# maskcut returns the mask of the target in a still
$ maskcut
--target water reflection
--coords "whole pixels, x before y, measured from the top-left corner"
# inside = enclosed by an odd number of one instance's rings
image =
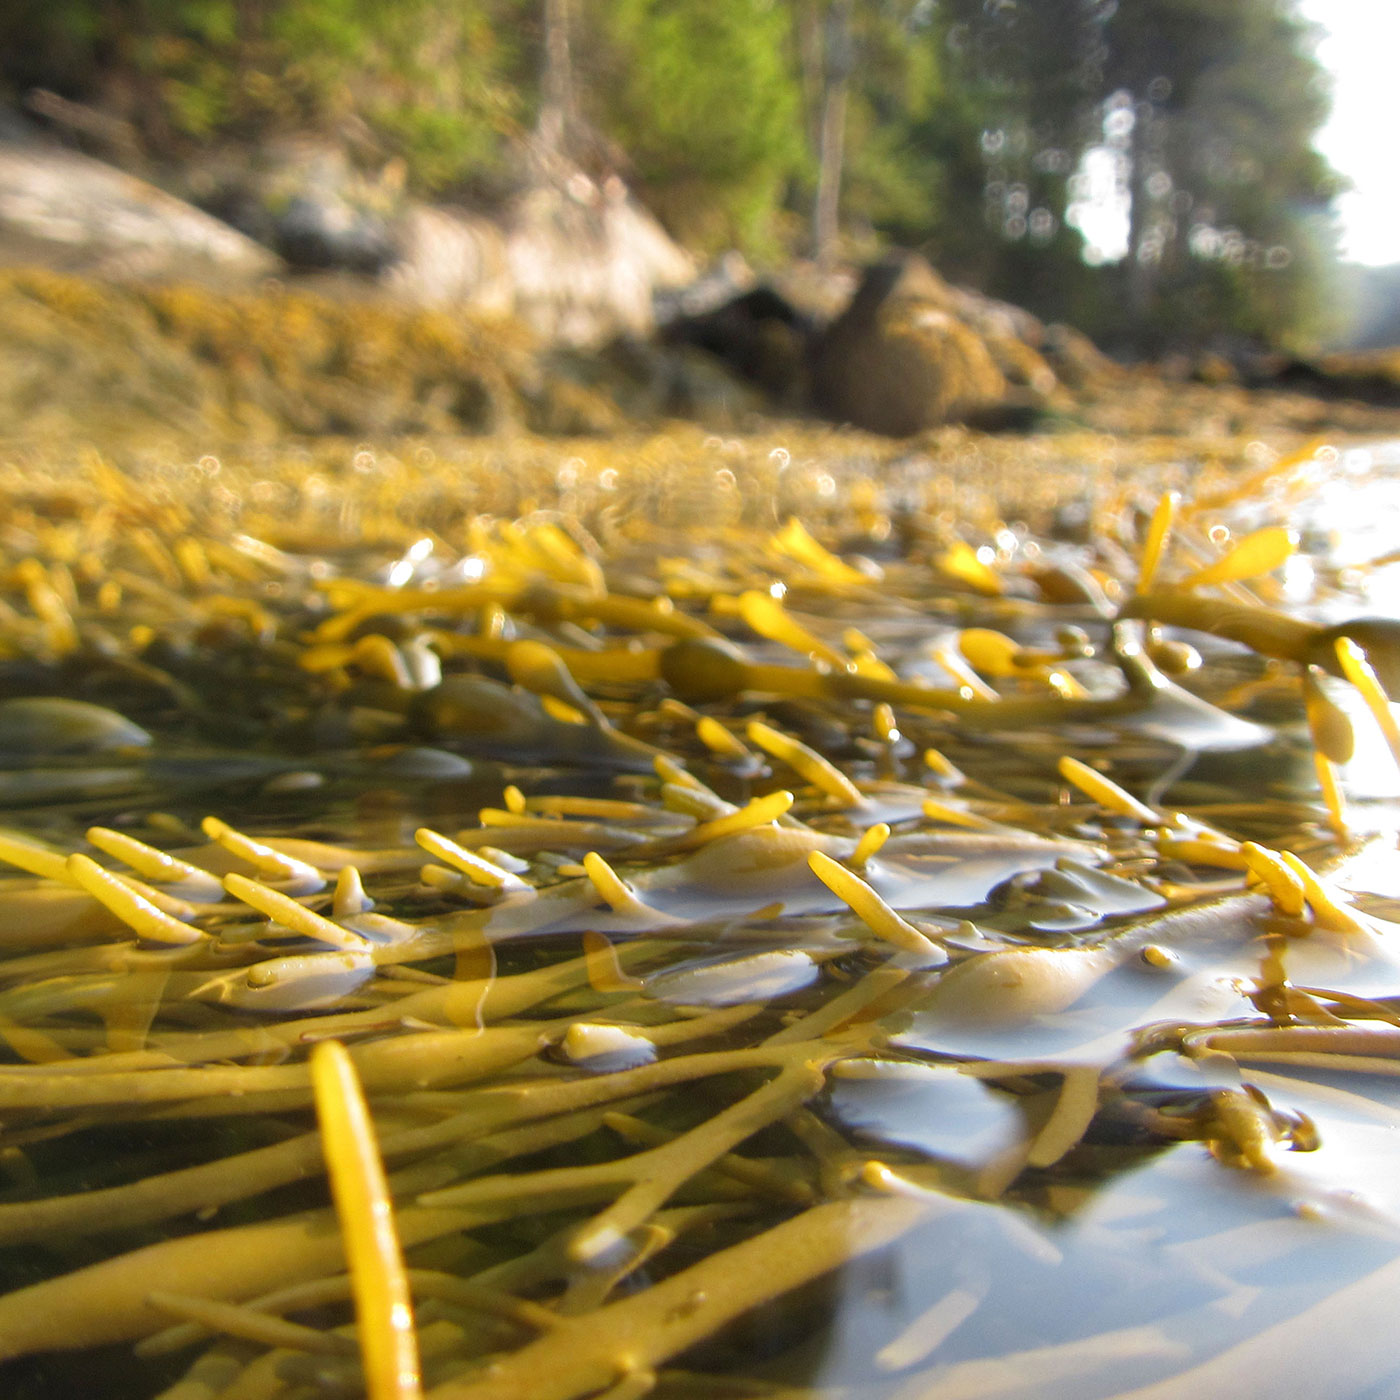
[[[1196,1143],[1152,1151],[1104,1131],[1068,1162],[1018,1183],[1015,1205],[996,1207],[965,1202],[939,1210],[887,1252],[843,1271],[818,1372],[823,1383],[851,1386],[856,1394],[907,1400],[1018,1400],[1117,1396],[1390,1394],[1400,1378],[1388,1317],[1400,1284],[1400,1187],[1392,1165],[1398,1111],[1329,1086],[1259,1076],[1318,1124],[1323,1145],[1316,1153],[1284,1155],[1273,1176],[1231,1171]],[[913,1146],[946,1167],[939,1148],[967,1149],[935,1128],[897,1129],[895,1151]],[[962,1098],[940,1100],[948,1126],[968,1118]],[[983,1141],[991,1156],[1002,1148],[1004,1124]],[[920,1081],[921,1110],[935,1108],[934,1092]],[[912,1180],[931,1170],[919,1165],[903,1169]],[[836,1090],[831,1110],[850,1119]],[[868,1102],[853,1116],[870,1126]]]

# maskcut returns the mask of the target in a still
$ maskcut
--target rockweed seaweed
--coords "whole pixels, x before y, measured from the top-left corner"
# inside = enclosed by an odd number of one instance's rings
[[[0,535],[0,1043],[0,1356],[17,1394],[44,1395],[43,1354],[135,1344],[139,1395],[576,1400],[589,1396],[887,1396],[1364,1393],[1400,1369],[1387,1329],[1400,1210],[1392,1189],[1400,945],[1368,869],[1367,814],[1346,803],[1357,726],[1379,721],[1389,744],[1397,634],[1384,618],[1321,625],[1284,605],[1274,576],[1298,548],[1286,516],[1329,462],[1312,448],[1243,474],[1160,459],[1095,478],[1086,543],[1055,537],[1068,485],[1004,454],[980,479],[828,433],[779,448],[682,434],[572,455],[530,441],[450,461],[372,452],[118,469],[93,456],[66,469],[5,467]],[[152,292],[149,311],[221,356],[250,332]],[[1236,506],[1269,493],[1277,519],[1231,535]]]

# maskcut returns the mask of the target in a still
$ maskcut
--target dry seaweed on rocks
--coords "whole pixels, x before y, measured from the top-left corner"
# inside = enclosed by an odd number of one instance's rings
[[[976,477],[833,433],[788,446],[678,435],[570,456],[529,441],[450,460],[374,453],[117,469],[99,459],[0,471],[0,1355],[7,1394],[56,1397],[112,1357],[111,1396],[222,1400],[736,1397],[961,1397],[1377,1393],[1400,1373],[1388,1326],[1400,1240],[1393,1136],[1400,1117],[1400,932],[1392,919],[1398,626],[1366,600],[1389,563],[1297,536],[1320,486],[1344,468],[1330,447],[1221,466],[1140,448],[1132,475],[1099,472],[1076,540],[1059,531],[1069,487],[999,446]]]

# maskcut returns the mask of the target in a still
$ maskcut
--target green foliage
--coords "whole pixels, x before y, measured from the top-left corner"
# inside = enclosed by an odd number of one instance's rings
[[[922,238],[942,208],[947,169],[939,151],[918,138],[922,125],[943,120],[952,95],[945,90],[940,52],[921,6],[887,0],[883,3],[857,7],[853,16],[856,63],[847,118],[843,204],[852,217],[898,234],[919,231]]]
[[[798,84],[790,63],[790,19],[784,6],[759,0],[709,0],[704,4],[677,4],[667,0],[600,0],[588,14],[592,63],[579,59],[590,80],[586,86],[588,114],[627,156],[644,191],[679,230],[707,241],[763,241],[763,222],[804,157],[798,121]]]
[[[1151,351],[1237,333],[1300,347],[1323,328],[1319,272],[1332,255],[1323,214],[1337,181],[1310,143],[1328,105],[1305,27],[1285,0],[855,0],[566,0],[552,14],[566,16],[577,124],[563,135],[568,153],[624,172],[679,237],[708,252],[734,244],[760,256],[808,250],[803,228],[815,203],[823,103],[836,92],[846,104],[840,219],[857,248],[882,239],[920,247],[948,274],[1077,325],[1114,345]],[[101,105],[132,122],[155,155],[181,155],[223,140],[257,142],[289,131],[368,132],[368,151],[403,157],[411,185],[428,194],[494,179],[539,117],[546,0],[12,0],[0,9],[0,82],[18,92],[34,84]],[[1121,162],[1130,254],[1115,265],[1086,266],[1084,238],[1072,226],[1084,153],[1098,147]]]
[[[272,0],[257,6],[230,0],[149,0],[143,5],[70,0],[47,6],[21,0],[17,13],[0,18],[1,71],[15,86],[52,85],[88,101],[119,90],[119,103],[156,150],[225,139],[258,140],[285,130],[328,128],[350,116],[361,118],[386,154],[403,156],[413,184],[431,192],[490,167],[520,116],[520,87],[530,65],[516,39],[522,16],[534,9],[524,0],[463,4],[455,0]]]
[[[928,246],[944,268],[1052,318],[1072,320],[1109,345],[1150,352],[1241,336],[1300,347],[1320,331],[1319,270],[1332,254],[1322,216],[1336,180],[1310,143],[1328,104],[1305,28],[1285,0],[1144,0],[1114,5],[1098,0],[1055,0],[988,6],[977,0],[943,0],[938,9],[948,99],[914,137],[935,147],[947,181],[946,208],[929,210]],[[1085,240],[1064,225],[1077,197],[1083,154],[1096,147],[1123,169],[1129,254],[1117,263],[1085,268]]]
[[[1306,28],[1280,0],[1240,0],[1228,6],[1197,0],[1148,0],[1120,9],[1105,23],[1106,81],[1131,94],[1138,102],[1130,149],[1134,170],[1131,252],[1119,274],[1129,290],[1123,305],[1143,322],[1133,336],[1148,349],[1176,339],[1194,342],[1229,331],[1276,343],[1306,343],[1320,328],[1317,288],[1321,263],[1332,254],[1318,217],[1337,188],[1336,178],[1311,146],[1311,137],[1326,114],[1327,100],[1319,69],[1308,51]]]

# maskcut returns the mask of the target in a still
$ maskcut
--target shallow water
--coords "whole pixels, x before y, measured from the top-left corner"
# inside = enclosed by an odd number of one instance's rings
[[[1066,527],[1071,501],[998,447],[977,482],[829,436],[818,445],[693,441],[556,461],[542,447],[447,468],[360,453],[309,478],[271,460],[168,468],[131,483],[100,467],[8,472],[0,667],[0,793],[11,873],[0,876],[0,1171],[0,1381],[12,1396],[312,1397],[359,1393],[352,1308],[329,1214],[289,1242],[267,1232],[329,1205],[306,1058],[317,1039],[344,1040],[366,1088],[411,1268],[427,1388],[442,1400],[500,1395],[953,1397],[1400,1393],[1400,1357],[1385,1321],[1400,1280],[1396,1078],[1400,1055],[1394,755],[1348,681],[1319,682],[1356,731],[1355,757],[1338,765],[1345,815],[1322,801],[1295,662],[1179,627],[1160,639],[1114,614],[1131,593],[1158,488],[1185,490],[1156,586],[1170,589],[1252,532],[1287,523],[1302,543],[1279,567],[1226,584],[1239,604],[1327,622],[1396,612],[1388,563],[1400,448],[1385,445],[1225,464],[1160,459],[1096,480],[1086,536]],[[130,909],[72,853],[139,875],[160,916]],[[77,698],[110,713],[20,715],[18,696]],[[193,867],[163,869],[91,828],[116,830]],[[1088,790],[1059,765],[1070,754],[1127,790]],[[265,1330],[266,1308],[316,1330],[297,1341]],[[1300,886],[1278,850],[1330,883]],[[315,1297],[256,1303],[294,1283]],[[200,1299],[243,1305],[210,1319]]]

